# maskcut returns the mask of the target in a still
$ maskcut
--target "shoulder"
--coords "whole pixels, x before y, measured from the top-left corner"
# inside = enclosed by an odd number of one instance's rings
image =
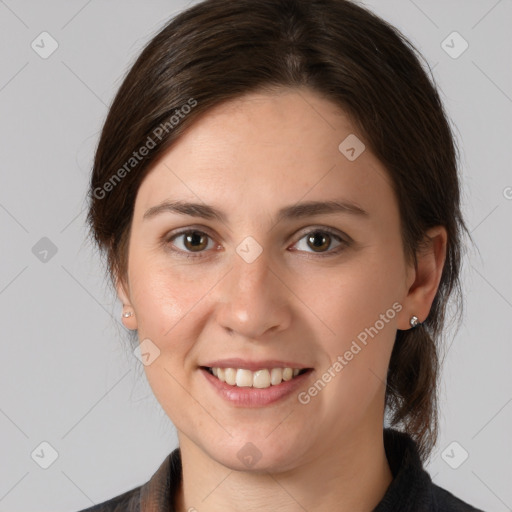
[[[152,476],[147,482],[130,490],[88,508],[80,510],[76,512],[139,512],[142,510],[151,510],[155,512],[167,512],[169,509],[169,504],[172,500],[181,481],[182,470],[180,449],[179,447],[174,450],[166,457]]]
[[[435,509],[444,512],[485,512],[480,509],[478,509],[458,498],[448,491],[432,483],[432,497],[435,504]]]
[[[408,433],[385,427],[384,434],[384,444],[390,468],[394,477],[381,501],[373,512],[393,512],[397,510],[404,512],[485,512],[465,502],[448,491],[435,484],[424,467],[420,457],[416,441]]]
[[[139,511],[140,495],[141,486],[139,486],[107,500],[101,503],[99,503],[91,507],[77,511],[80,512],[132,512]]]
[[[107,500],[103,502],[76,512],[139,512],[140,508],[140,492],[142,485]]]

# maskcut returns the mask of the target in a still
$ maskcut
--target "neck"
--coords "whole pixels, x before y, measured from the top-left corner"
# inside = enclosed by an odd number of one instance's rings
[[[228,510],[236,512],[271,510],[278,512],[333,512],[372,511],[380,502],[393,478],[385,453],[383,438],[383,428],[381,423],[377,428],[362,428],[343,436],[344,442],[335,447],[331,445],[316,450],[306,463],[282,472],[263,471],[253,472],[233,470],[215,461],[186,436],[180,435],[180,449],[182,460],[182,481],[175,499],[176,512],[202,511],[217,512]]]

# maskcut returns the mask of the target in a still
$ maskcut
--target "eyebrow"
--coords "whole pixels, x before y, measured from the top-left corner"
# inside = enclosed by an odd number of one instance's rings
[[[350,201],[344,200],[333,200],[329,201],[310,201],[299,203],[281,208],[278,212],[277,217],[277,222],[288,220],[299,219],[311,216],[323,214],[334,214],[338,213],[355,215],[364,218],[369,218],[369,213],[358,205]],[[219,221],[226,224],[228,223],[228,217],[226,213],[219,209],[207,204],[181,201],[177,200],[167,200],[159,204],[148,209],[143,216],[143,220],[147,220],[165,212]]]

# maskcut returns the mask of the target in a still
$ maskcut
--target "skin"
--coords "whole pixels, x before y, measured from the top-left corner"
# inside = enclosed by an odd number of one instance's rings
[[[307,88],[254,93],[213,108],[196,121],[157,163],[139,186],[131,229],[127,274],[117,281],[118,297],[134,316],[122,319],[126,328],[137,329],[140,341],[148,338],[160,349],[160,355],[144,369],[155,396],[177,429],[182,458],[183,481],[174,506],[181,512],[193,507],[199,511],[273,510],[278,511],[370,511],[379,503],[393,478],[385,454],[382,434],[386,374],[397,329],[409,329],[412,314],[422,321],[427,317],[439,283],[446,253],[446,231],[441,225],[428,231],[430,247],[419,254],[417,267],[406,264],[399,228],[399,210],[386,170],[368,148],[351,162],[337,149],[341,141],[356,132],[348,117],[334,104]],[[280,402],[257,408],[236,407],[219,397],[197,366],[218,358],[289,359],[315,369],[300,391],[306,391],[356,339],[357,335],[372,325],[397,302],[403,307],[308,404],[299,403],[296,392]],[[275,214],[281,207],[311,200],[326,201],[340,198],[354,202],[369,213],[368,217],[339,213],[275,222]],[[211,204],[226,212],[228,223],[166,212],[144,220],[145,211],[169,198]],[[348,246],[323,231],[328,240],[317,250],[307,235],[326,226],[353,239]],[[238,255],[236,248],[249,235],[263,248],[259,257],[250,264]],[[176,230],[189,227],[208,235],[198,253],[183,235],[168,241]],[[261,452],[261,459],[250,469],[236,455],[249,440]]]

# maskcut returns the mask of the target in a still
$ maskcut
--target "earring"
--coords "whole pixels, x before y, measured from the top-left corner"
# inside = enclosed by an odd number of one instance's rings
[[[412,328],[417,327],[415,326],[420,325],[420,323],[417,316],[412,316],[410,319],[410,324]]]
[[[125,318],[128,318],[132,316],[133,316],[133,312],[131,311],[127,311],[129,312],[125,312],[121,315]]]

